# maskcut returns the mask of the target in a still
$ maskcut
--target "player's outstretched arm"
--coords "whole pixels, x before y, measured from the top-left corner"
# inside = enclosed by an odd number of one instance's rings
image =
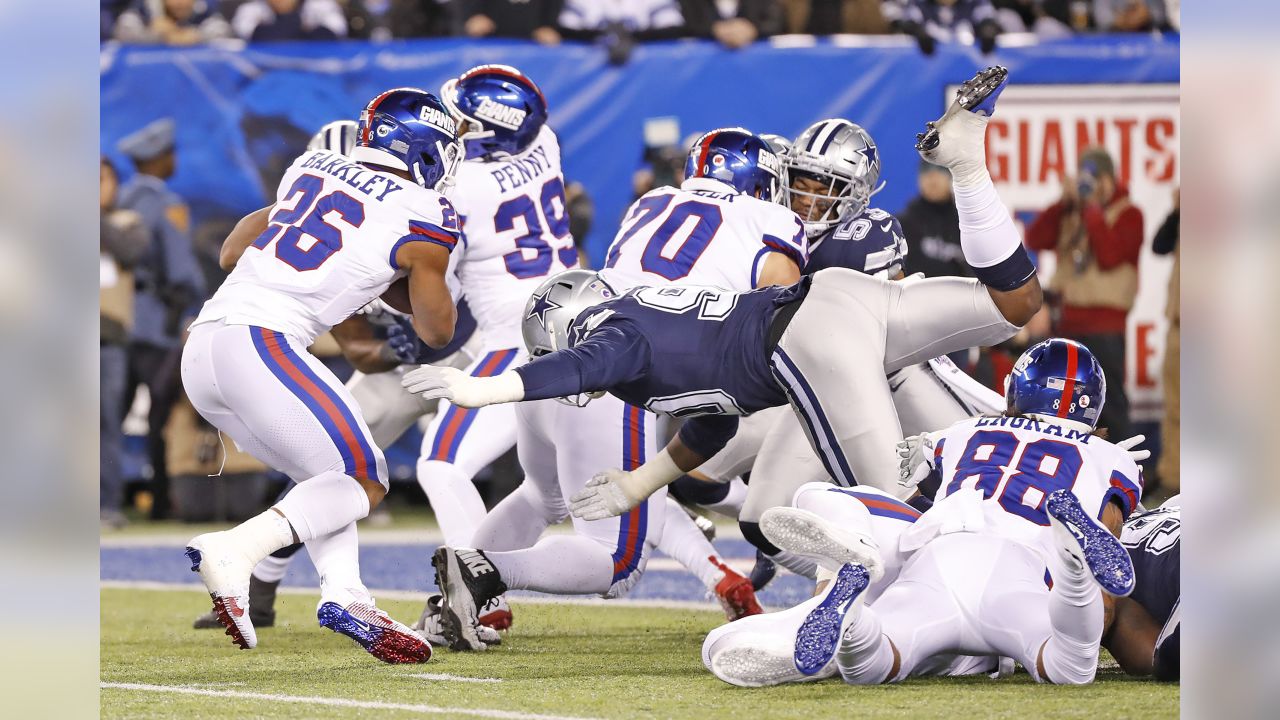
[[[449,264],[450,249],[433,242],[409,242],[400,246],[396,253],[396,262],[400,268],[408,270],[409,295],[414,329],[427,345],[436,349],[443,348],[452,340],[456,318],[456,308],[445,279]]]
[[[221,247],[219,257],[219,266],[225,271],[231,271],[247,248],[267,229],[270,212],[274,206],[269,206],[246,215],[239,221],[225,240]]]
[[[691,419],[658,455],[631,471],[609,469],[594,476],[581,491],[570,499],[570,509],[573,515],[585,520],[597,520],[620,515],[637,506],[659,489],[698,467],[724,447],[736,432],[738,423],[737,416],[702,416]]]

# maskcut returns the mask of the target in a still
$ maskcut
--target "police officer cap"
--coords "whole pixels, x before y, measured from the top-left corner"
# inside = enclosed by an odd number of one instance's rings
[[[136,162],[144,162],[155,158],[173,149],[175,140],[175,122],[170,118],[163,118],[154,121],[120,140],[117,146],[119,151]]]

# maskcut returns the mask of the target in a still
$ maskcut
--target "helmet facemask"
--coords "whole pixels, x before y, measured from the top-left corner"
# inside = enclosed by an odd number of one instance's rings
[[[865,210],[874,191],[867,180],[860,176],[844,176],[824,167],[820,159],[798,157],[794,152],[788,154],[786,165],[787,186],[785,194],[787,207],[798,214],[810,236],[820,234],[848,218],[853,217]],[[814,190],[801,190],[796,187],[797,180],[807,180],[814,184]]]

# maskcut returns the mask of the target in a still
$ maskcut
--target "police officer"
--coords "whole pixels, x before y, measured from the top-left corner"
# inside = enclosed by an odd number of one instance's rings
[[[179,388],[180,337],[184,319],[194,314],[204,296],[204,286],[191,239],[189,209],[183,200],[165,185],[176,169],[174,120],[165,118],[153,122],[122,139],[116,148],[131,160],[137,173],[120,188],[117,205],[139,213],[152,241],[135,270],[134,320],[129,343],[129,377],[127,397],[133,397],[139,384],[147,385],[150,395],[150,411],[148,417],[148,449],[152,469],[153,519],[168,515],[168,488],[163,431]]]

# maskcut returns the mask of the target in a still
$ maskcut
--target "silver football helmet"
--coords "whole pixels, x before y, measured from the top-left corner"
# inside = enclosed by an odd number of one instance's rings
[[[324,125],[308,142],[307,150],[313,150],[322,149],[348,157],[356,142],[358,123],[351,120],[337,120]]]
[[[594,271],[586,269],[571,269],[546,280],[533,292],[525,307],[522,329],[525,346],[531,357],[536,357],[570,347],[569,329],[576,317],[588,308],[620,295]],[[603,391],[556,399],[574,406],[585,406],[591,399],[601,396]]]
[[[783,157],[783,163],[787,176],[787,206],[801,217],[808,237],[815,238],[846,219],[854,217],[866,209],[872,196],[884,186],[879,181],[881,167],[876,143],[862,127],[844,119],[828,119],[812,124],[799,135]],[[805,182],[805,189],[796,189],[797,182]]]

